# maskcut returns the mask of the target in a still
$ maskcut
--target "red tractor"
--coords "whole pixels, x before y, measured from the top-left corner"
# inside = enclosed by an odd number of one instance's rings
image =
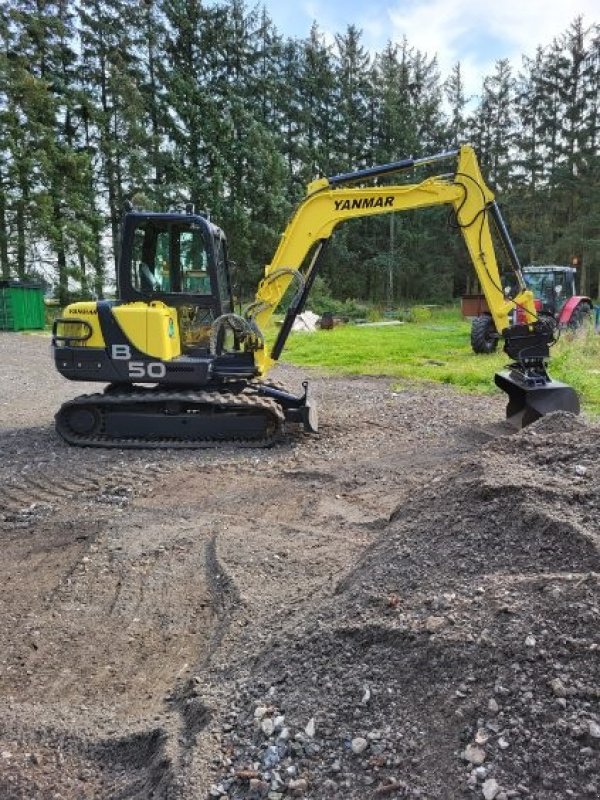
[[[541,319],[546,319],[554,326],[573,329],[583,326],[591,317],[593,304],[590,298],[576,294],[575,278],[576,268],[563,266],[527,266],[522,269],[527,286],[535,295],[535,305]],[[499,337],[491,316],[484,305],[480,304],[477,316],[472,320],[471,335],[471,344],[474,353],[491,353],[496,350]],[[524,309],[516,307],[514,324],[522,324],[526,322]]]

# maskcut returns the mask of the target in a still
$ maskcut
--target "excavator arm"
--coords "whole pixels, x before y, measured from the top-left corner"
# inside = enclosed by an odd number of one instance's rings
[[[303,309],[314,281],[325,246],[340,223],[356,218],[436,206],[451,206],[498,333],[505,341],[505,351],[513,361],[509,370],[496,375],[496,384],[509,394],[508,414],[524,424],[554,408],[578,412],[578,397],[572,389],[549,378],[545,368],[554,333],[537,319],[533,293],[527,289],[517,255],[491,189],[485,184],[474,150],[469,146],[462,146],[460,150],[420,159],[409,159],[314,181],[308,185],[306,195],[290,219],[271,262],[266,268],[254,301],[245,311],[246,319],[259,334],[255,342],[254,359],[260,374],[265,375],[280,355],[296,317]],[[455,170],[412,184],[408,183],[373,185],[373,180],[405,171],[421,165],[455,160]],[[268,352],[260,335],[292,282],[298,287],[274,346]],[[490,218],[493,222],[510,262],[518,286],[512,297],[504,289],[492,237]],[[509,315],[517,306],[523,310],[524,324],[512,326]]]

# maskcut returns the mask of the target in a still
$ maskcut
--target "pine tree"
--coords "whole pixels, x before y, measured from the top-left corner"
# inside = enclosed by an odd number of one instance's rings
[[[148,171],[149,138],[147,132],[139,54],[139,32],[143,30],[143,8],[123,0],[79,0],[81,51],[81,70],[88,99],[85,112],[89,114],[87,132],[91,146],[97,148],[101,165],[98,189],[107,207],[114,258],[117,256],[121,213],[125,197],[134,193],[145,184]]]
[[[449,139],[450,143],[453,147],[457,147],[465,141],[467,125],[466,115],[466,111],[470,98],[465,95],[465,90],[460,61],[453,66],[450,76],[446,80],[444,84],[444,90],[448,104],[450,108],[449,133]]]

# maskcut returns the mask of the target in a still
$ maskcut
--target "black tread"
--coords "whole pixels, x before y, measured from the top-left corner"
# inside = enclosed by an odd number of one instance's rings
[[[55,418],[57,431],[68,443],[81,446],[118,448],[123,449],[168,449],[221,447],[229,443],[244,447],[269,447],[282,436],[285,417],[281,406],[272,399],[253,394],[216,391],[204,391],[148,390],[141,389],[121,393],[113,392],[82,395],[62,405]],[[203,408],[246,409],[248,413],[266,415],[272,430],[262,439],[235,437],[226,439],[217,435],[213,438],[190,438],[172,437],[150,438],[143,437],[113,438],[101,431],[91,435],[78,434],[68,425],[67,412],[75,407],[95,410],[103,419],[113,411],[125,411],[142,403],[154,406],[182,402],[188,409],[196,404],[198,413]]]

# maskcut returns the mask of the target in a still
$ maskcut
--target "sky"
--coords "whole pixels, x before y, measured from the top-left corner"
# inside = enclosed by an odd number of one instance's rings
[[[537,45],[546,45],[568,28],[576,16],[583,16],[585,24],[600,23],[600,0],[503,0],[499,2],[464,0],[300,0],[296,2],[276,0],[263,0],[276,26],[282,34],[303,38],[307,35],[314,19],[329,40],[336,33],[343,32],[350,23],[363,30],[363,43],[372,51],[380,51],[389,40],[399,42],[405,35],[410,45],[431,56],[437,54],[442,77],[446,77],[455,63],[460,60],[467,94],[479,95],[482,78],[493,72],[495,60],[508,57],[517,72],[523,55],[534,55]]]

